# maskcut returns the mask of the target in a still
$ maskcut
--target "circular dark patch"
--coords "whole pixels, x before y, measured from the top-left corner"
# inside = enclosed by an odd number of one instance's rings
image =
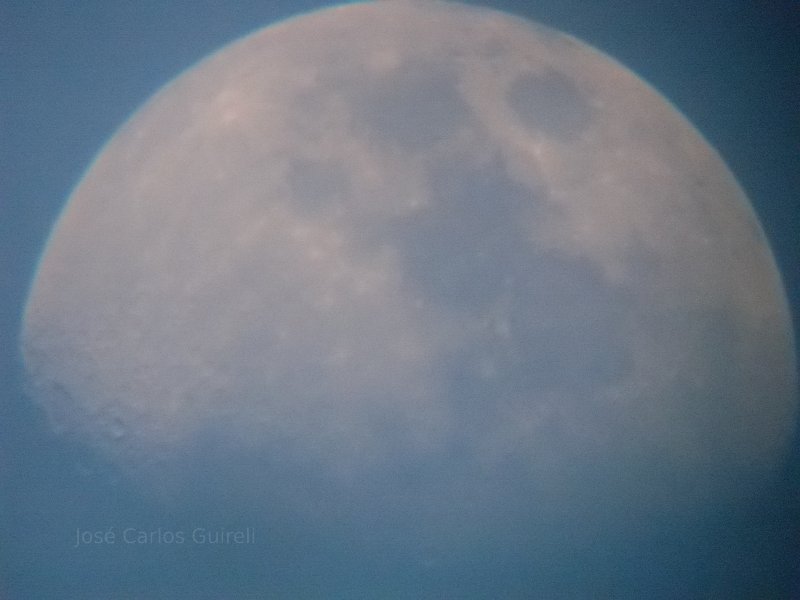
[[[548,136],[566,140],[575,138],[587,127],[591,119],[591,111],[586,98],[573,81],[558,71],[550,70],[540,74],[527,74],[520,77],[512,83],[507,95],[507,101],[525,126],[535,132],[541,132]]]

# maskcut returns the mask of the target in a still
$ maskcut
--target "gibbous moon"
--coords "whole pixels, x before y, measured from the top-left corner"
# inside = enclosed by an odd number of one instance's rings
[[[388,1],[335,7],[268,27],[228,46],[172,81],[129,120],[104,148],[69,199],[46,247],[25,312],[21,348],[32,393],[57,432],[87,447],[153,497],[176,506],[203,498],[268,524],[292,523],[293,531],[351,541],[350,553],[396,553],[427,567],[504,556],[505,574],[524,562],[585,559],[589,543],[625,548],[625,540],[680,528],[712,510],[750,499],[780,466],[791,437],[796,408],[793,343],[784,291],[767,242],[745,195],[717,154],[673,107],[626,68],[568,36],[497,12],[435,1]]]

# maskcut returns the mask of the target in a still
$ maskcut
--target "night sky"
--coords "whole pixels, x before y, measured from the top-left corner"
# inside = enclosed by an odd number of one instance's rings
[[[204,1],[159,3],[20,1],[0,2],[0,341],[0,598],[20,599],[35,598],[100,597],[122,579],[130,591],[168,589],[170,580],[152,581],[152,576],[170,555],[143,550],[125,563],[139,566],[125,573],[121,563],[99,553],[68,553],[62,548],[78,523],[111,521],[118,510],[140,517],[140,523],[156,523],[154,514],[113,483],[106,488],[86,489],[75,486],[69,472],[83,450],[43,441],[44,419],[24,397],[17,340],[25,299],[47,236],[69,194],[103,146],[125,120],[156,91],[198,60],[248,33],[292,15],[329,5],[308,0],[228,3]],[[489,0],[470,4],[489,6],[538,21],[570,34],[612,56],[652,85],[686,115],[722,156],[750,198],[770,241],[784,281],[796,324],[800,308],[800,3],[793,1],[750,2],[743,0],[673,1],[595,0],[547,0],[528,2]],[[800,457],[797,441],[773,511],[758,527],[771,532],[756,538],[763,556],[764,597],[800,598]],[[206,557],[199,555],[177,568],[191,568],[202,585],[223,585],[206,571]],[[92,573],[88,596],[81,596],[71,573]],[[229,559],[246,571],[252,557],[240,549]],[[290,569],[292,556],[273,557],[276,569]]]

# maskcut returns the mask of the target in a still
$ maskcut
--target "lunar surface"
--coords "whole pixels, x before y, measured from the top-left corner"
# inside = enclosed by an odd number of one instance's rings
[[[59,433],[84,445],[140,488],[174,508],[200,499],[269,525],[292,523],[292,531],[363,556],[395,553],[422,569],[504,558],[497,582],[523,564],[585,559],[593,543],[614,552],[627,540],[688,526],[697,516],[752,497],[780,465],[792,434],[796,407],[793,342],[783,289],[767,242],[746,197],[717,154],[676,110],[631,72],[569,36],[495,12],[434,1],[388,1],[336,7],[270,26],[230,45],[178,77],[131,118],[103,149],[70,198],[44,251],[25,314],[21,343],[31,394]]]

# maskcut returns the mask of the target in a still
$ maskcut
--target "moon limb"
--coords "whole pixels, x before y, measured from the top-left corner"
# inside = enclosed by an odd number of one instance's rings
[[[691,508],[709,495],[728,493],[724,473],[758,479],[776,465],[787,443],[796,406],[788,313],[777,270],[747,200],[726,167],[683,117],[631,73],[569,38],[498,15],[439,3],[385,3],[335,9],[269,28],[229,47],[174,81],[115,135],[74,193],[47,247],[26,312],[22,351],[40,401],[69,430],[134,471],[157,449],[180,466],[180,452],[214,436],[233,455],[253,456],[290,491],[305,476],[323,480],[323,496],[357,482],[372,491],[381,487],[381,472],[419,471],[405,508],[441,493],[426,523],[446,513],[445,500],[477,498],[469,509],[480,516],[507,502],[523,520],[525,493],[538,500],[548,515],[584,488],[581,468],[595,466],[627,495],[644,497],[635,510],[673,509],[674,497],[657,499],[677,478]],[[563,111],[543,126],[520,106]],[[249,492],[291,512],[266,486],[253,484]],[[281,462],[299,466],[295,482],[279,478]],[[609,492],[601,506],[629,505]],[[508,474],[525,492],[499,481]],[[633,483],[625,467],[643,478]]]

